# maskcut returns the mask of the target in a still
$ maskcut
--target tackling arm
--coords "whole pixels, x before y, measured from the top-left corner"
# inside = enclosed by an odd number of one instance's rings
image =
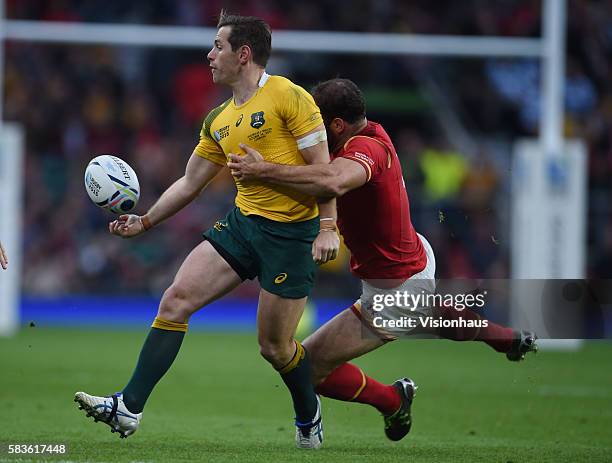
[[[276,164],[263,161],[260,155],[258,159],[253,155],[259,155],[257,151],[245,146],[246,156],[230,155],[231,161],[228,165],[236,177],[242,180],[256,179],[290,187],[298,191],[318,197],[329,198],[341,196],[348,192],[365,184],[367,180],[367,175],[363,167],[356,162],[349,159],[337,158],[332,162],[327,164],[314,164],[306,166],[296,166]]]
[[[263,173],[262,180],[267,180],[274,183],[290,186],[296,190],[306,192],[319,197],[338,197],[366,183],[367,177],[365,170],[356,162],[342,158],[338,158],[329,164],[325,165],[297,166],[290,166],[268,163]]]

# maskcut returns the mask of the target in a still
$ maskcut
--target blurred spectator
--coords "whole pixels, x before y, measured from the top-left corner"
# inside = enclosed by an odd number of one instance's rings
[[[465,157],[461,154],[457,152],[439,149],[431,147],[422,151],[420,162],[420,166],[424,176],[424,192],[427,199],[432,202],[440,202],[453,201],[457,195],[467,174],[467,163]]]

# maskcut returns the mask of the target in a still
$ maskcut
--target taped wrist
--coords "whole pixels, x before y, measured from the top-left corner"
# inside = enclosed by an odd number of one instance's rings
[[[152,228],[152,224],[149,218],[145,215],[146,216],[140,216],[139,218],[142,226],[145,231],[150,230],[148,229]]]
[[[320,218],[320,232],[325,231],[332,231],[337,232],[337,222],[336,218],[330,217],[326,217],[328,218]]]

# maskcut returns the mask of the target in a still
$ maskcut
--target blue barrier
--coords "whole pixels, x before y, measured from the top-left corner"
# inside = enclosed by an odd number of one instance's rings
[[[84,296],[40,297],[24,296],[21,303],[21,320],[24,325],[33,322],[38,326],[60,326],[123,329],[132,329],[150,325],[157,311],[159,298],[144,296]],[[225,298],[211,304],[193,316],[190,322],[190,329],[225,331],[226,330],[251,331],[255,329],[257,301],[234,298]],[[312,300],[310,304],[315,312],[315,326],[321,325],[352,303],[348,301],[332,299]]]

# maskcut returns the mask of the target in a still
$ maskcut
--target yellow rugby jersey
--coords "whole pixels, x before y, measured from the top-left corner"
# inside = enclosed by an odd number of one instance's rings
[[[259,89],[244,105],[236,106],[233,97],[211,111],[205,119],[200,134],[200,140],[195,149],[196,154],[216,164],[226,165],[229,153],[243,154],[238,144],[244,143],[256,149],[266,161],[290,165],[306,165],[298,149],[296,140],[323,123],[320,112],[311,95],[302,88],[282,76],[271,76],[264,73],[259,83]],[[297,192],[286,187],[257,182],[241,182],[235,179],[237,187],[236,205],[244,215],[256,214],[278,222],[297,222],[314,218],[319,214],[315,197]]]

